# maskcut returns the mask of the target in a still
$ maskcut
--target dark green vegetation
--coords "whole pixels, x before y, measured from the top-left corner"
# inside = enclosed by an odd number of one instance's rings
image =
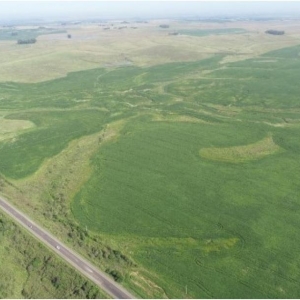
[[[31,131],[25,133],[12,143],[4,143],[0,146],[2,159],[0,163],[0,168],[4,174],[12,178],[21,178],[37,170],[43,160],[56,154],[65,148],[70,141],[81,136],[93,133],[101,130],[103,125],[103,121],[105,113],[95,110],[86,110],[81,111],[76,111],[66,112],[62,111],[48,112],[33,112],[13,114],[8,117],[11,119],[24,119],[29,120],[38,126],[38,129]]]
[[[247,32],[245,29],[239,28],[225,28],[223,29],[195,29],[179,30],[178,32],[181,34],[194,36],[198,36],[217,35],[238,34],[241,34]]]
[[[1,243],[0,250],[0,270],[1,274],[0,285],[0,298],[80,298],[78,299],[87,298],[91,299],[98,298],[104,298],[108,297],[87,280],[78,274],[70,267],[61,261],[50,251],[19,228],[1,213],[0,216],[0,239]]]
[[[5,110],[6,118],[17,120],[29,120],[37,126],[12,139],[2,141],[0,145],[0,169],[2,174],[16,186],[40,168],[46,160],[60,153],[71,142],[101,131],[106,134],[100,136],[96,150],[89,156],[91,169],[89,177],[71,193],[61,192],[71,174],[62,174],[53,181],[50,170],[51,186],[45,190],[44,202],[38,204],[32,215],[44,212],[45,224],[57,232],[79,251],[87,256],[114,278],[144,297],[247,298],[295,298],[299,296],[300,256],[297,248],[300,242],[299,227],[300,125],[299,75],[300,59],[300,46],[269,52],[258,58],[222,65],[220,56],[192,63],[173,63],[146,68],[128,67],[108,70],[100,69],[69,74],[66,78],[35,84],[1,83],[0,88],[0,109]],[[109,133],[109,126],[115,130],[114,138],[103,143],[104,135]],[[201,149],[211,149],[212,156],[201,156]],[[56,156],[52,164],[60,162]],[[241,155],[235,161],[236,152]]]
[[[20,39],[16,42],[19,44],[32,44],[36,43],[36,39],[35,38],[32,38],[28,39]]]
[[[51,34],[64,33],[67,31],[63,30],[58,30],[50,28],[40,27],[39,28],[33,29],[17,29],[13,28],[1,29],[0,32],[0,40],[25,40],[34,39],[38,37],[40,35]]]
[[[286,33],[284,31],[276,30],[267,30],[266,33],[274,35],[283,35]]]

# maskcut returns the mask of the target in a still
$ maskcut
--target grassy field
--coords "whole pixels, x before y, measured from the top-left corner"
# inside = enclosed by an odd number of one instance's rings
[[[259,38],[245,26],[246,33],[209,36],[186,36],[182,42],[192,41],[194,48],[200,51],[196,45],[214,40],[224,48],[199,59],[187,61],[181,57],[160,65],[147,51],[153,46],[138,44],[147,65],[134,63],[123,66],[105,67],[73,72],[62,78],[32,83],[0,82],[0,170],[1,174],[0,191],[17,206],[140,297],[156,298],[296,298],[299,294],[300,256],[296,248],[299,243],[298,228],[300,151],[300,122],[299,87],[300,48],[289,34],[283,37],[258,36],[268,44],[260,56],[254,51],[251,58],[229,62],[224,44],[234,41],[238,44],[244,39],[248,43]],[[153,39],[163,38],[157,24],[144,28]],[[24,269],[18,269],[16,285],[23,286]],[[116,31],[104,34],[111,42],[120,32]],[[124,36],[130,41],[134,34],[129,30]],[[194,25],[181,30],[197,30]],[[178,25],[171,23],[170,30]],[[167,40],[163,47],[170,47]]]
[[[69,72],[98,68],[102,66],[113,68],[130,64],[137,66],[150,66],[172,62],[195,61],[210,57],[219,53],[225,53],[224,62],[242,60],[260,55],[269,51],[298,44],[299,34],[299,24],[295,22],[231,22],[221,23],[168,21],[170,27],[166,30],[159,27],[162,21],[153,20],[145,24],[131,22],[128,27],[121,30],[112,28],[118,28],[120,24],[112,26],[108,23],[110,30],[105,30],[97,24],[90,24],[86,26],[51,26],[52,31],[68,31],[65,33],[47,34],[49,30],[36,28],[15,28],[21,32],[31,31],[40,33],[34,45],[17,45],[15,40],[0,40],[0,47],[1,54],[0,61],[1,70],[0,81],[26,82],[31,83],[44,81],[52,79],[65,77]],[[199,36],[189,35],[172,36],[167,33],[181,30],[195,33],[228,32],[221,35],[211,34]],[[272,27],[286,29],[286,34],[279,39],[263,33]],[[248,32],[244,34],[232,34],[238,27]],[[9,32],[13,30],[3,28],[1,32]],[[66,38],[68,33],[72,35],[71,39]],[[133,25],[137,29],[131,29]]]

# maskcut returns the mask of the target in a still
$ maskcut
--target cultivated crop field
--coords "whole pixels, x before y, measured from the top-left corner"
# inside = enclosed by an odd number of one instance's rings
[[[88,57],[85,49],[95,49],[92,58],[99,58],[98,65],[76,64],[76,70],[64,69],[68,75],[52,73],[55,79],[44,78],[45,71],[27,81],[23,78],[4,80],[0,84],[0,193],[17,206],[140,297],[159,298],[299,298],[300,255],[297,249],[300,242],[299,230],[300,188],[300,91],[299,87],[300,49],[297,31],[299,24],[279,23],[287,32],[284,36],[267,36],[263,30],[274,24],[243,23],[221,24],[170,23],[170,29],[161,29],[155,21],[135,29],[114,29],[98,31],[92,26],[69,29],[74,37],[65,48],[59,34],[44,35],[33,47],[39,53],[48,40],[57,36],[57,51],[64,49],[66,58],[70,54],[78,60]],[[112,53],[99,53],[101,38],[114,44]],[[81,38],[85,33],[94,37],[83,46]],[[14,67],[24,70],[23,62],[14,61]],[[175,29],[180,33],[177,37],[167,34]],[[177,48],[163,63],[171,47]],[[54,59],[49,67],[52,71],[58,61]],[[7,42],[3,42],[0,47],[13,47]],[[162,48],[162,58],[157,55]]]

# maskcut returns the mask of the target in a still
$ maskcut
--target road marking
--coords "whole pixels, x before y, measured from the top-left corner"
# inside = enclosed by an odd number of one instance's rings
[[[84,268],[91,273],[93,273],[93,272],[90,268],[86,267]]]

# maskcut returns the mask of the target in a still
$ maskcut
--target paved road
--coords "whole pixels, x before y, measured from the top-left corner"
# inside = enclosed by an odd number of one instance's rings
[[[0,208],[9,215],[15,220],[29,231],[37,238],[52,249],[65,260],[83,274],[90,279],[102,289],[106,292],[113,297],[117,299],[134,299],[136,298],[119,285],[109,278],[102,272],[97,269],[86,260],[67,247],[53,236],[35,223],[5,200],[2,198],[0,198]]]

